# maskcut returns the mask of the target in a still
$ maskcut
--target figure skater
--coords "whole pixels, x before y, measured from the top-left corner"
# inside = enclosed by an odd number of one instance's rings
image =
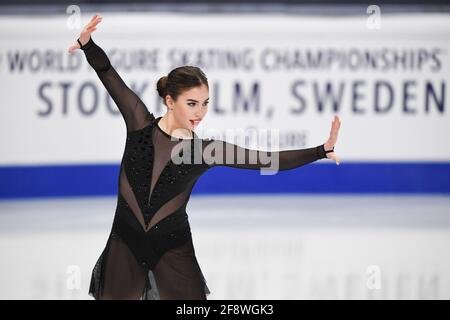
[[[267,168],[271,165],[261,159],[278,159],[278,170],[293,169],[323,158],[328,158],[340,163],[334,150],[341,122],[337,116],[333,118],[329,139],[323,144],[315,147],[274,152],[247,149],[221,140],[198,137],[194,130],[207,113],[209,98],[209,88],[206,76],[197,66],[182,66],[174,69],[166,76],[161,77],[157,83],[157,90],[168,109],[164,116],[155,118],[138,96],[127,86],[111,64],[106,54],[93,40],[91,35],[103,18],[96,13],[84,28],[76,42],[69,48],[69,54],[80,48],[124,117],[127,131],[126,142],[119,172],[117,205],[110,233],[107,242],[92,271],[89,293],[94,299],[205,299],[210,292],[196,258],[186,208],[193,187],[198,178],[209,169],[218,166],[251,169]],[[257,161],[239,161],[240,154],[243,159],[257,159]]]

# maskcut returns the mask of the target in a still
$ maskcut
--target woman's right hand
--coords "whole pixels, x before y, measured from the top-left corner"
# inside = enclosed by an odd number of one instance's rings
[[[101,22],[102,18],[99,14],[96,14],[84,28],[81,33],[79,39],[83,46],[88,42],[91,36],[91,33],[95,31],[96,29],[97,24]],[[78,41],[76,41],[69,47],[68,52],[72,54],[75,50],[80,48]]]

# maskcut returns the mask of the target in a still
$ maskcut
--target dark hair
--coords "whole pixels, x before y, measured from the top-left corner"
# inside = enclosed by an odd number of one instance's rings
[[[176,101],[178,97],[184,90],[188,90],[194,87],[205,85],[209,88],[207,78],[203,71],[199,68],[194,66],[182,66],[176,68],[169,72],[168,76],[163,76],[157,81],[156,89],[159,95],[163,100],[166,105],[165,99],[166,95],[170,95],[172,99]]]

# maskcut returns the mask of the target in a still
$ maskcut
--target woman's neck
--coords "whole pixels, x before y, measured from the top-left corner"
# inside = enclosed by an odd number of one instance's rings
[[[177,138],[188,139],[193,137],[193,132],[189,129],[181,127],[177,125],[175,120],[172,115],[168,112],[160,119],[159,123],[158,123],[161,129],[169,135]]]

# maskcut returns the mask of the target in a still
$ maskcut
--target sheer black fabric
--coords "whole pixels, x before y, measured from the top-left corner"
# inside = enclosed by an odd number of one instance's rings
[[[106,244],[92,271],[89,294],[96,299],[206,299],[210,292],[196,256],[186,208],[195,183],[204,172],[216,166],[228,166],[236,168],[253,169],[272,168],[276,170],[292,169],[326,157],[323,145],[311,148],[273,152],[247,149],[224,141],[211,139],[200,139],[194,131],[191,139],[177,139],[163,131],[158,124],[161,117],[155,118],[138,96],[126,85],[111,64],[106,54],[91,38],[82,48],[88,61],[113,99],[124,118],[127,130],[126,144],[120,166],[120,173],[118,179],[119,189],[116,208],[111,231]]]

